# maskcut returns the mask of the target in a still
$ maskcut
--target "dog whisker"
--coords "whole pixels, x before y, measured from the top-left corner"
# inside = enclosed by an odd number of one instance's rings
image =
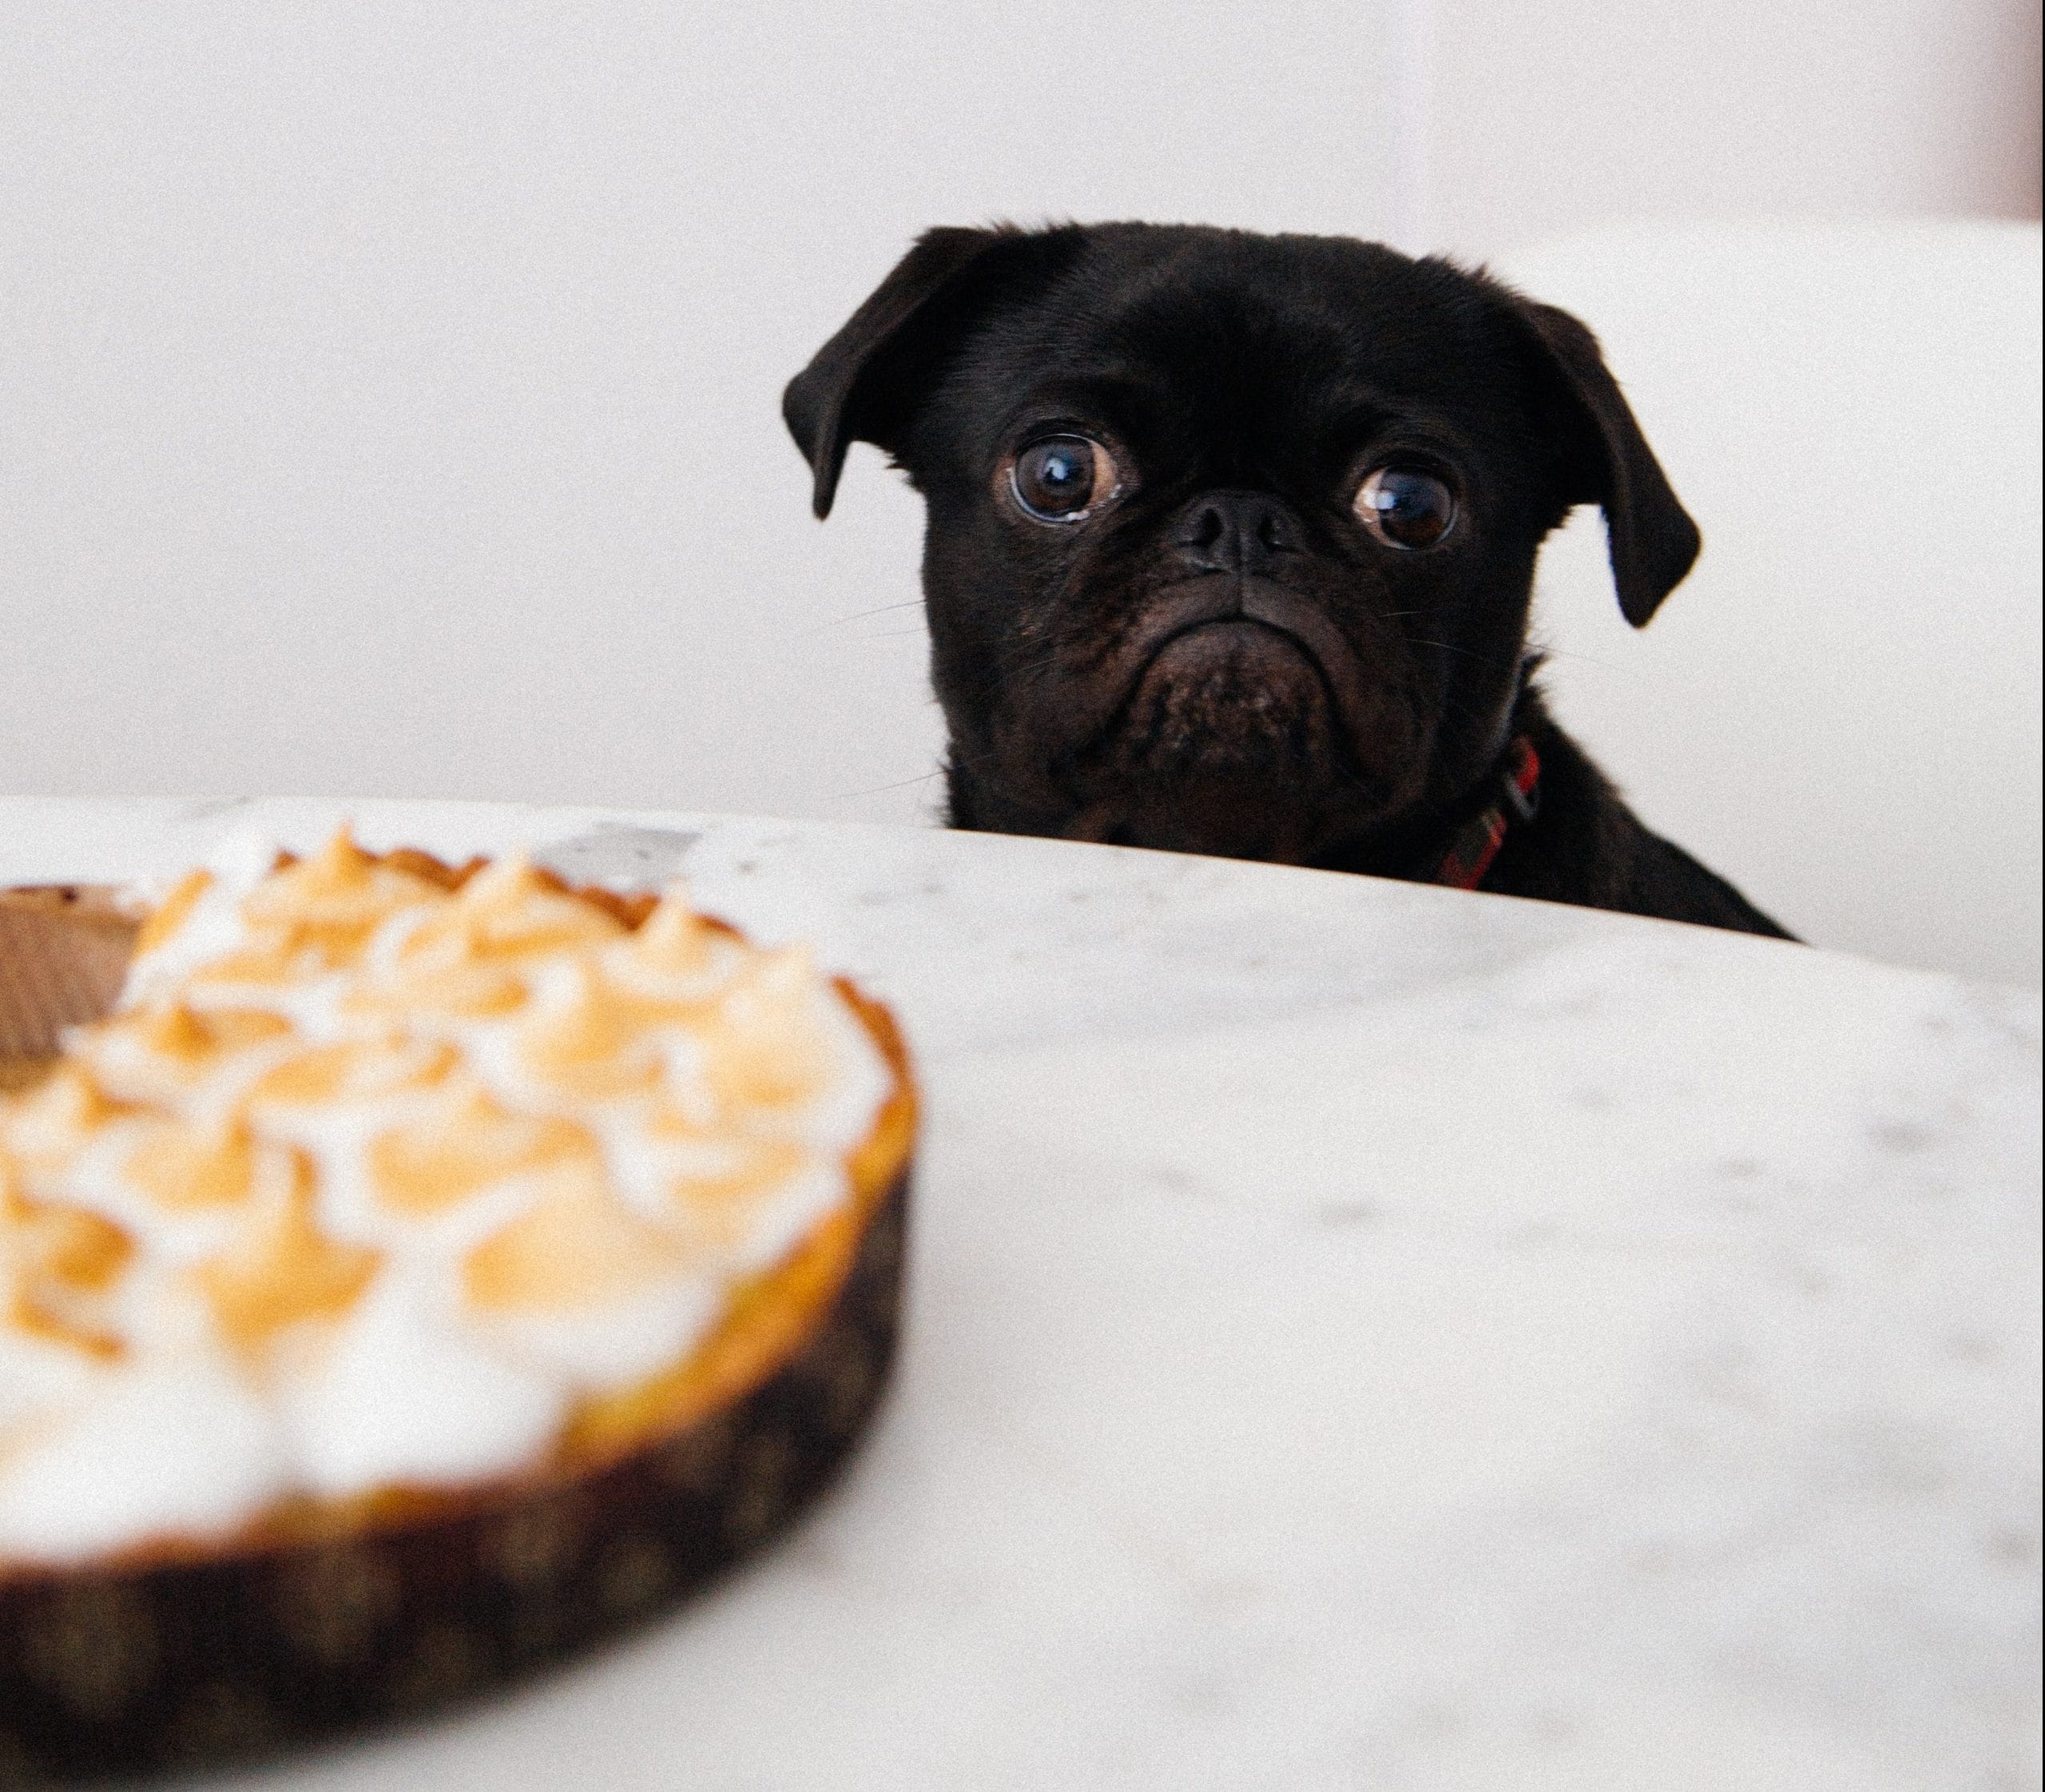
[[[1598,656],[1573,650],[1551,649],[1545,650],[1544,657],[1547,659],[1574,661],[1594,666],[1609,672],[1626,673],[1630,676],[1638,676],[1638,669],[1628,669]]]
[[[924,600],[920,598],[886,605],[836,618],[817,626],[819,630],[848,626],[852,622],[907,608],[920,608]]]
[[[924,784],[943,775],[942,768],[924,773],[919,777],[857,790],[835,793],[831,800],[836,801],[850,801],[870,795],[884,793]]]
[[[1483,664],[1502,665],[1509,663],[1508,657],[1459,646],[1454,643],[1413,638],[1413,645],[1459,654]],[[1518,657],[1516,653],[1510,657],[1510,662],[1516,662]]]

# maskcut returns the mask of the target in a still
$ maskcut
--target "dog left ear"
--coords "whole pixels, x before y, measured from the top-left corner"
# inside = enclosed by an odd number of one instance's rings
[[[941,372],[944,356],[961,330],[1017,272],[1011,261],[1041,255],[1070,231],[1025,232],[1003,224],[988,228],[939,228],[927,231],[784,392],[784,419],[813,471],[813,510],[819,519],[828,517],[848,448],[854,440],[869,440],[892,453],[915,411]]]
[[[1610,558],[1622,613],[1635,628],[1642,627],[1694,565],[1701,546],[1701,534],[1670,487],[1589,328],[1566,311],[1513,295],[1514,310],[1531,333],[1540,359],[1558,388],[1569,424],[1565,430],[1569,502],[1598,503],[1605,513]]]

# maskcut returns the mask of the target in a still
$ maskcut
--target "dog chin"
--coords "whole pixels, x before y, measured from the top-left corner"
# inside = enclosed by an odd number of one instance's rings
[[[1324,678],[1304,649],[1291,638],[1254,621],[1228,621],[1191,629],[1165,642],[1142,671],[1117,731],[1123,762],[1157,771],[1250,770],[1267,764],[1300,765],[1325,757],[1333,725]]]
[[[1121,717],[1091,756],[1086,782],[1114,797],[1086,810],[1072,832],[1123,844],[1220,856],[1297,862],[1312,850],[1315,822],[1328,813],[1324,768],[1341,758],[1335,711],[1324,678],[1310,654],[1288,634],[1253,621],[1228,621],[1193,628],[1167,641],[1141,672]]]

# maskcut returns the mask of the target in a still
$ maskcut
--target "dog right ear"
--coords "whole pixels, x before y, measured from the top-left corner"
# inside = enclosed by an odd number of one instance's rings
[[[986,304],[1014,253],[1046,241],[1048,234],[1001,225],[989,228],[939,228],[927,232],[848,321],[784,390],[782,408],[784,420],[813,471],[813,511],[820,519],[828,515],[846,453],[853,440],[868,440],[892,453],[915,408],[934,383],[960,329]]]
[[[1667,594],[1688,574],[1701,550],[1700,531],[1678,501],[1589,328],[1570,313],[1503,288],[1518,321],[1537,350],[1538,361],[1564,415],[1567,475],[1570,503],[1597,503],[1605,513],[1610,560],[1622,614],[1635,629],[1646,626]]]

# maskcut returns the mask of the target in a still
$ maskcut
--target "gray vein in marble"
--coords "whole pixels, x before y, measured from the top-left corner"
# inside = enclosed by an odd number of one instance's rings
[[[605,885],[624,893],[661,891],[680,875],[693,846],[701,836],[700,831],[647,828],[608,822],[586,833],[548,843],[538,853],[539,862],[572,882]]]

